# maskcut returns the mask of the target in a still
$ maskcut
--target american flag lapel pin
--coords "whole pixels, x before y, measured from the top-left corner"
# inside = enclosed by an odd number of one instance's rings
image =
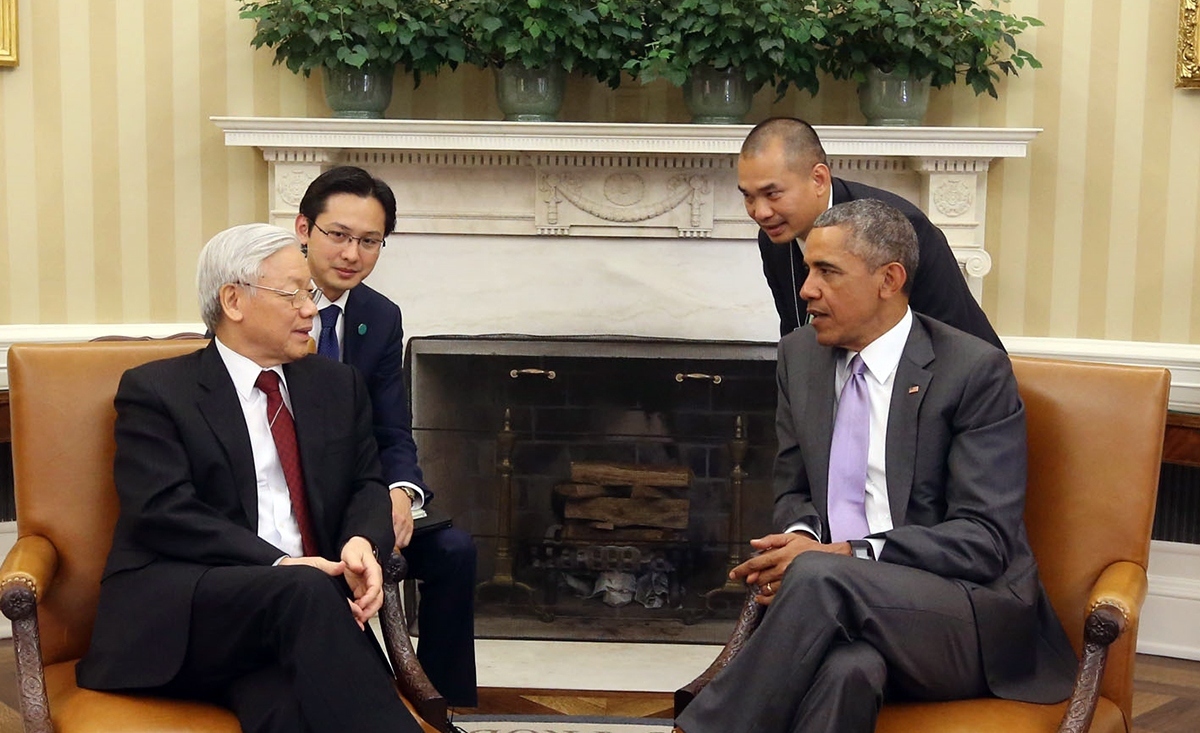
[[[919,392],[920,388],[918,385],[912,385],[908,390],[908,394],[915,394]]]

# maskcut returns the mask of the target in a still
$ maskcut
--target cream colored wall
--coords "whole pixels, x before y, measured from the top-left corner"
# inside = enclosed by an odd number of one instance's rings
[[[19,0],[21,66],[0,71],[0,323],[194,322],[194,256],[205,239],[228,225],[266,217],[265,168],[255,151],[226,149],[209,115],[319,116],[326,113],[318,81],[295,77],[249,47],[250,23],[237,19],[237,0]],[[1044,19],[1047,26],[1025,37],[1046,67],[1002,84],[1000,102],[959,88],[936,91],[927,120],[932,125],[1043,127],[1028,159],[999,162],[990,175],[988,245],[996,264],[985,285],[985,308],[1002,334],[1178,342],[1200,341],[1200,260],[1195,256],[1200,209],[1200,92],[1173,89],[1177,4],[1172,0],[1014,0],[1012,9]],[[400,76],[389,117],[498,119],[487,75],[473,68],[425,81],[416,91]],[[678,89],[630,83],[617,91],[573,79],[563,120],[687,121]],[[821,125],[861,123],[851,86],[829,80],[815,99],[795,91],[776,104],[770,91],[761,92],[748,119],[795,113]],[[78,161],[68,177],[66,160]]]

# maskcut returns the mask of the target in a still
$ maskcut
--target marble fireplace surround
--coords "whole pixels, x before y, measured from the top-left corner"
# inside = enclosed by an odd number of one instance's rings
[[[547,335],[599,334],[773,342],[778,336],[777,321],[754,242],[757,228],[747,217],[736,184],[736,156],[749,125],[551,123],[214,117],[229,146],[258,147],[267,163],[270,221],[290,229],[305,187],[323,170],[340,163],[360,165],[386,180],[398,194],[398,224],[369,283],[402,304],[410,335],[512,333]],[[1037,128],[883,128],[818,127],[835,175],[890,189],[917,203],[945,231],[976,298],[992,265],[985,244],[987,171],[994,160],[1024,156]]]

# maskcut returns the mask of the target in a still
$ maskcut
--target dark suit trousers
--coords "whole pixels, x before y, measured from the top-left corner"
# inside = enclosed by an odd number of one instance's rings
[[[987,695],[972,606],[965,590],[956,582],[912,568],[810,551],[793,560],[762,622],[740,653],[697,697],[677,720],[685,733],[724,733],[741,730],[763,733],[872,733],[884,693],[904,699],[945,700]]]
[[[409,545],[402,552],[410,567],[410,575],[420,580],[418,618],[419,628],[418,659],[431,682],[452,707],[473,707],[477,705],[477,689],[474,641],[473,606],[476,577],[476,551],[472,537],[462,529],[451,527],[415,535]]]
[[[209,700],[231,708],[247,733],[342,733],[420,733],[420,728],[396,694],[391,675],[377,645],[355,624],[340,580],[308,567],[227,566],[210,569],[200,579],[193,597],[189,643],[182,669],[164,691]]]

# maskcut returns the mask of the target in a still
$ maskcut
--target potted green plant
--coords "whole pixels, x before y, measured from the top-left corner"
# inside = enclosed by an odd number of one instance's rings
[[[822,65],[834,78],[855,80],[859,85],[860,102],[869,124],[921,124],[930,87],[938,88],[964,79],[978,95],[987,92],[995,99],[1001,72],[1014,75],[1022,67],[1040,68],[1041,64],[1029,51],[1018,48],[1015,37],[1029,28],[1043,25],[1037,18],[1013,16],[998,7],[1004,0],[816,0],[827,32]],[[899,93],[894,99],[888,91]]]
[[[242,0],[240,17],[255,21],[256,30],[251,42],[256,49],[265,46],[275,49],[275,63],[285,64],[290,71],[308,76],[314,69],[321,69],[327,101],[337,117],[381,117],[390,101],[393,77],[398,64],[413,76],[416,85],[424,74],[435,74],[446,65],[453,68],[466,57],[457,8],[452,0]]]
[[[461,0],[464,11],[463,23],[468,49],[468,61],[482,68],[492,68],[495,75],[497,100],[507,120],[546,121],[555,119],[562,103],[566,74],[576,70],[615,87],[620,83],[622,70],[629,56],[638,48],[643,31],[640,3],[631,0]]]
[[[774,85],[779,98],[793,85],[815,94],[819,86],[819,65],[818,44],[827,33],[810,0],[679,0],[673,3],[647,3],[645,17],[649,36],[645,55],[627,66],[645,82],[662,77],[683,88],[694,122],[723,123],[739,122],[750,107],[751,96],[766,84]],[[730,109],[714,109],[712,105],[731,101]]]

